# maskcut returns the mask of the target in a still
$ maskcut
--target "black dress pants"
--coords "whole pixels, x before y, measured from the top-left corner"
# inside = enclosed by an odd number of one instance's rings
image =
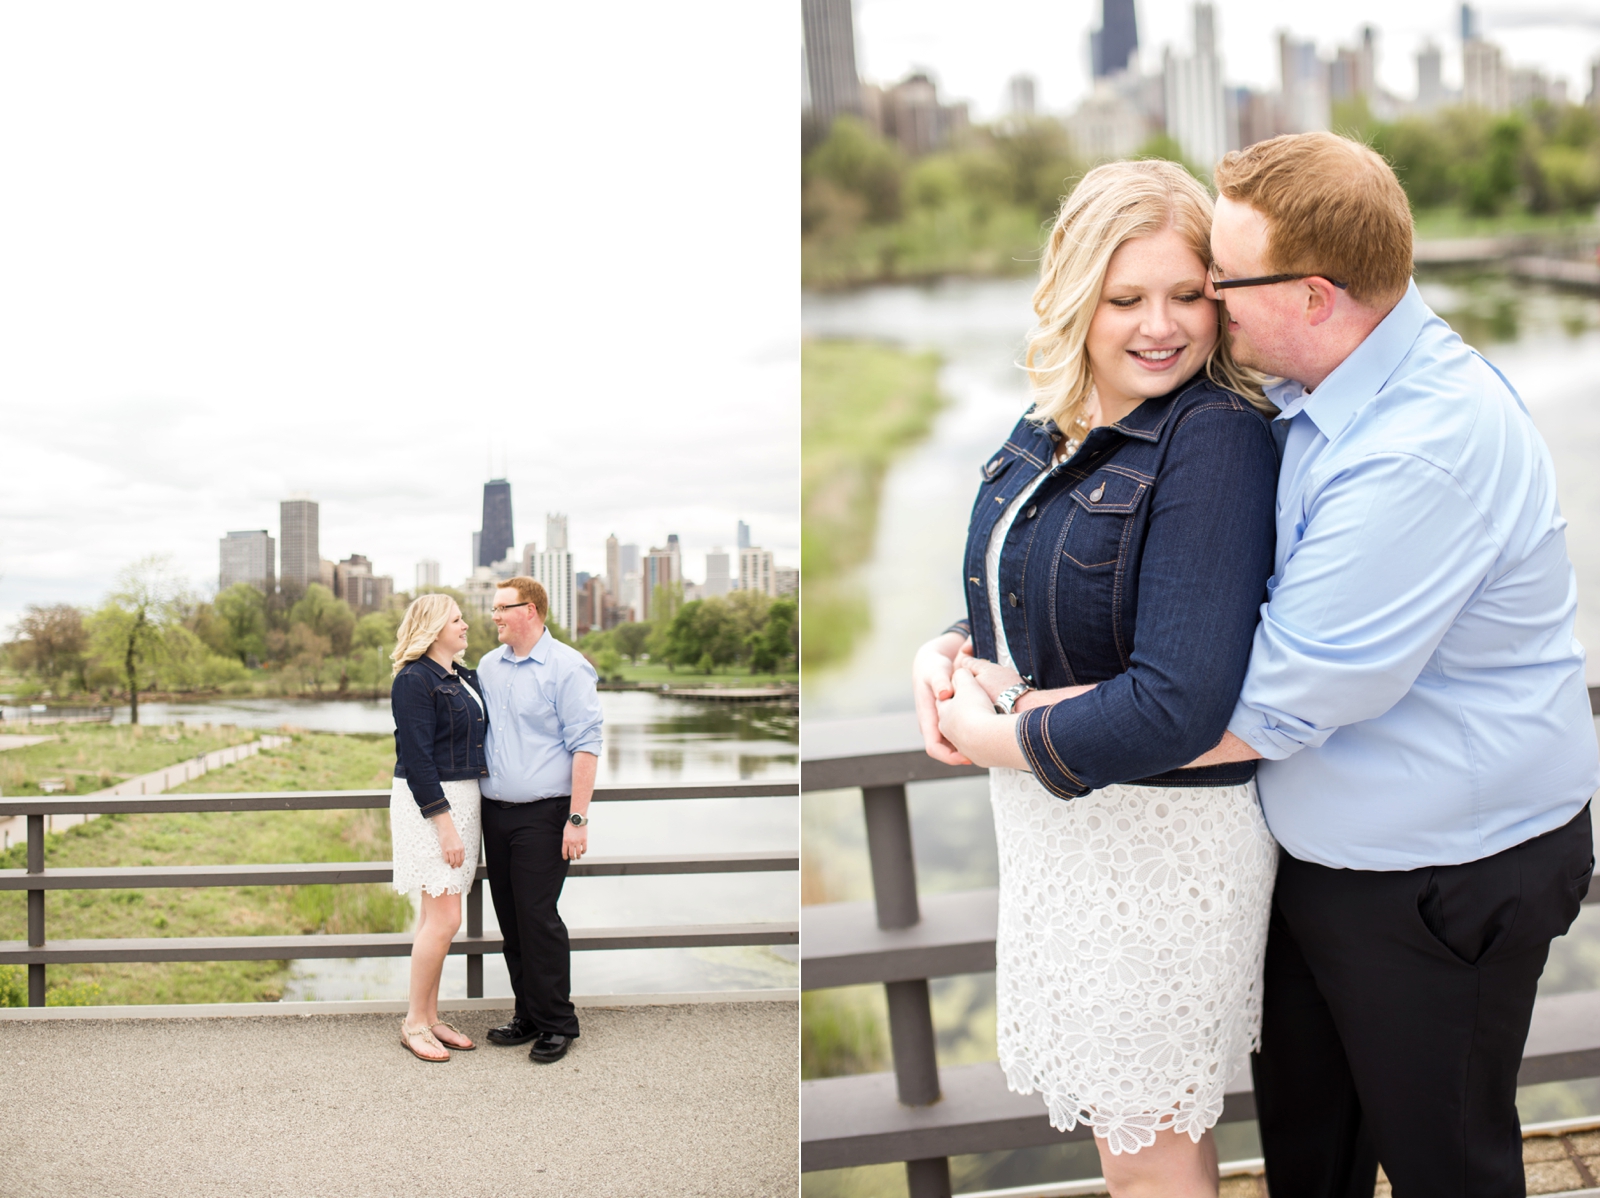
[[[516,1013],[539,1031],[576,1037],[580,1030],[570,995],[570,940],[557,906],[570,863],[562,856],[563,835],[570,810],[570,797],[512,804],[484,798],[481,809],[487,872],[493,904],[504,942],[504,956],[516,1001]]]
[[[1475,863],[1392,872],[1330,869],[1281,854],[1266,953],[1262,1047],[1252,1064],[1269,1191],[1287,1198],[1371,1198],[1380,1161],[1398,1198],[1523,1198],[1525,1190],[1515,1084],[1549,942],[1569,929],[1587,890],[1595,859],[1588,806],[1566,825]]]

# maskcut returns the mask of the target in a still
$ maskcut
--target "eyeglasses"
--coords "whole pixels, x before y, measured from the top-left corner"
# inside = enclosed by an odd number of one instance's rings
[[[528,606],[528,602],[524,602],[507,605],[495,605],[490,608],[491,614],[498,615],[513,609]]]
[[[1218,279],[1213,269],[1209,278],[1213,291],[1222,291],[1227,289],[1260,286],[1315,277],[1324,279],[1338,289],[1343,290],[1347,288],[1346,284],[1320,274],[1277,274],[1265,276],[1236,279]]]

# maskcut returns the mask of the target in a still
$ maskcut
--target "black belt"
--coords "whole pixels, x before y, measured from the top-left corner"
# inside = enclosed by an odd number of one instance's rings
[[[555,801],[570,801],[571,795],[519,801],[505,801],[484,796],[483,801],[504,809],[517,808],[530,806],[536,803]]]

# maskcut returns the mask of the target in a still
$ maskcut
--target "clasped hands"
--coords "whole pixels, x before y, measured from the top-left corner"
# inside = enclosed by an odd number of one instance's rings
[[[1014,717],[996,714],[993,704],[1003,691],[1022,680],[1014,669],[973,657],[971,641],[951,632],[924,645],[914,660],[914,690],[918,717],[927,752],[935,759],[949,765],[1021,766],[1021,754],[1015,743]]]

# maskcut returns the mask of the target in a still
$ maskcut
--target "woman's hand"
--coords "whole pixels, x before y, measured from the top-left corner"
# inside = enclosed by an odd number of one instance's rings
[[[464,845],[456,829],[450,812],[446,811],[432,817],[446,864],[451,868],[460,868],[464,862],[465,856]]]
[[[954,660],[964,646],[970,654],[971,641],[958,632],[947,632],[927,642],[918,649],[913,661],[913,693],[919,728],[924,738],[925,750],[934,760],[951,765],[971,764],[940,732],[939,702],[951,698],[954,693],[952,678]]]
[[[957,670],[952,675],[953,696],[937,704],[938,728],[942,737],[971,763],[987,767],[999,766],[1025,770],[1029,767],[1016,740],[1016,716],[996,714],[992,701],[968,670]]]
[[[955,658],[954,668],[968,673],[988,696],[992,705],[1006,689],[1023,681],[1020,675],[1012,668],[974,657],[968,651],[964,651]]]

